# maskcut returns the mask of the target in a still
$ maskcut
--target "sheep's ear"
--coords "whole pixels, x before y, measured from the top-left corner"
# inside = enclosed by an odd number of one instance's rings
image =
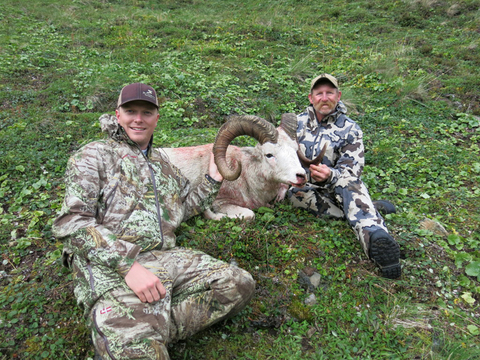
[[[281,122],[280,126],[287,134],[291,139],[296,140],[296,133],[298,125],[298,122],[296,114],[292,113],[283,113],[281,117]]]

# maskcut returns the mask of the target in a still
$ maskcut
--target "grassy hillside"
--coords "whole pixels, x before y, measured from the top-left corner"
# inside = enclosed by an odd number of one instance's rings
[[[180,0],[84,0],[80,1],[4,0],[0,3],[0,255],[0,359],[84,359],[94,354],[72,291],[72,275],[59,263],[62,246],[52,235],[50,227],[63,198],[63,174],[68,156],[82,144],[102,136],[97,121],[100,114],[113,112],[120,87],[137,80],[155,86],[161,98],[161,119],[155,135],[156,146],[186,146],[212,142],[218,128],[230,114],[256,114],[277,125],[283,112],[301,112],[306,106],[309,80],[322,71],[338,76],[350,114],[364,129],[367,163],[363,177],[374,199],[386,198],[396,204],[398,212],[387,216],[388,227],[402,245],[403,278],[392,282],[379,277],[376,269],[366,258],[345,222],[321,220],[285,204],[258,210],[255,222],[228,221],[212,222],[196,216],[178,230],[179,244],[201,249],[227,261],[234,259],[257,280],[256,294],[250,306],[237,317],[170,348],[172,359],[479,359],[480,347],[480,72],[480,0],[327,1],[283,0],[274,1]],[[322,283],[314,290],[304,284],[302,272],[318,271]],[[314,294],[316,303],[305,305],[305,300]]]

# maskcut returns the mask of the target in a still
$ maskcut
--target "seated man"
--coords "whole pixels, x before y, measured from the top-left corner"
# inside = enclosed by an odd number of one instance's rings
[[[184,339],[205,328],[242,310],[253,295],[255,284],[249,273],[237,267],[218,260],[202,252],[176,247],[174,230],[187,218],[200,213],[212,202],[219,189],[223,179],[212,160],[202,183],[194,190],[176,167],[170,164],[161,149],[152,148],[153,133],[159,118],[157,94],[154,89],[144,84],[136,83],[124,87],[119,95],[115,122],[108,114],[101,117],[102,128],[108,131],[109,139],[88,143],[70,158],[66,173],[66,193],[62,209],[54,224],[54,234],[64,242],[64,263],[73,268],[75,293],[78,303],[83,304],[96,351],[103,359],[169,359],[166,345],[174,340]]]
[[[364,184],[360,178],[364,165],[363,133],[359,126],[346,115],[346,108],[340,100],[341,96],[337,79],[329,74],[322,74],[312,81],[308,97],[311,104],[304,113],[297,116],[298,123],[297,136],[301,150],[309,160],[319,155],[325,144],[327,149],[321,165],[310,165],[309,170],[310,182],[300,188],[291,188],[287,196],[294,206],[306,209],[318,216],[327,216],[346,219],[359,240],[366,255],[380,267],[382,276],[393,279],[400,277],[401,273],[399,245],[388,232],[383,219],[375,207]],[[378,202],[390,211],[395,208],[387,202]]]

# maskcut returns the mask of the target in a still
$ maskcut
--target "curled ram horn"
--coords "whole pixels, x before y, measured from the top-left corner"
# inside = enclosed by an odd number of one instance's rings
[[[214,160],[221,175],[228,181],[234,181],[240,176],[242,166],[240,162],[235,165],[232,170],[227,163],[226,157],[227,149],[232,140],[239,136],[246,135],[254,137],[261,145],[267,142],[277,143],[278,135],[276,128],[266,120],[259,117],[248,115],[243,116],[231,116],[228,121],[222,125],[217,134],[213,148]]]
[[[322,161],[327,149],[327,144],[325,144],[321,152],[317,157],[312,160],[308,159],[299,148],[298,152],[297,150],[297,154],[303,166],[307,168],[311,165],[319,165]]]
[[[296,135],[298,124],[298,122],[296,114],[292,113],[283,113],[281,117],[281,122],[280,126],[286,133],[291,139],[296,140],[297,136]]]

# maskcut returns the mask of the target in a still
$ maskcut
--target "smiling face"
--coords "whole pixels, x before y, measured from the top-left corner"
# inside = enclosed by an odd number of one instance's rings
[[[310,101],[317,113],[319,120],[323,119],[325,116],[330,114],[334,111],[337,104],[341,97],[341,92],[330,83],[328,82],[324,82],[313,88],[311,93],[308,95]]]
[[[118,123],[122,126],[131,140],[137,143],[143,151],[147,148],[155,128],[157,125],[159,117],[158,109],[151,103],[144,101],[132,101],[123,105],[116,110],[116,115]]]

